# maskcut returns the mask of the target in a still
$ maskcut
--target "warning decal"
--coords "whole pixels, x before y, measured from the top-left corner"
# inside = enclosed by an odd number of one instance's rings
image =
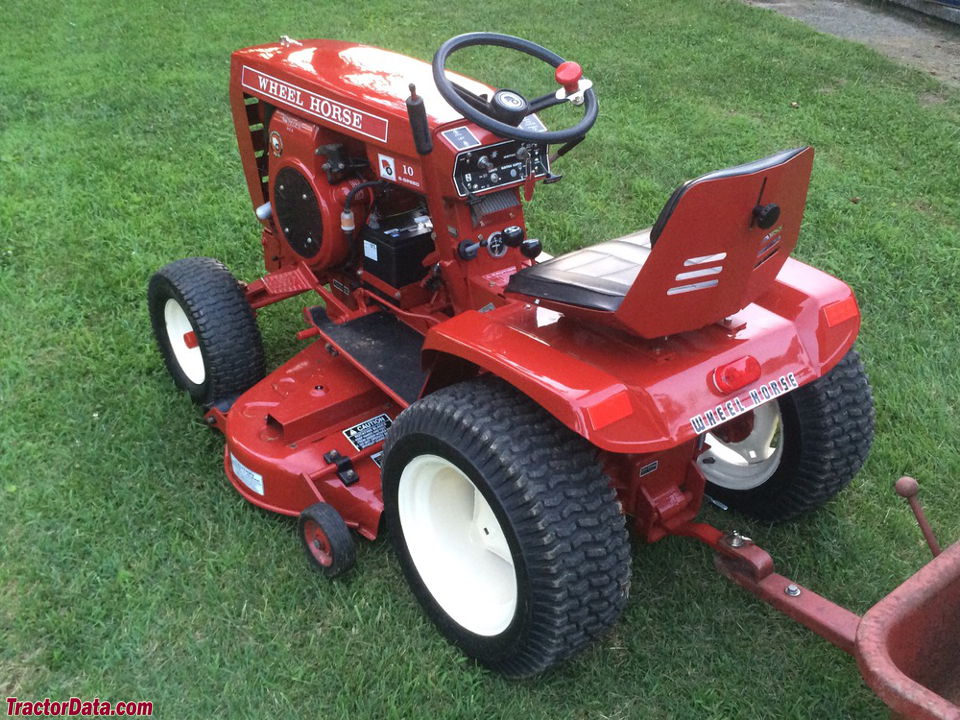
[[[387,431],[392,424],[392,420],[384,413],[343,430],[343,434],[358,451],[381,442],[385,439]]]
[[[658,469],[659,465],[659,461],[655,460],[640,468],[639,472],[639,476],[642,477],[654,472]]]
[[[241,463],[232,453],[230,453],[231,467],[236,477],[253,492],[260,495],[264,495],[263,476],[255,472]]]

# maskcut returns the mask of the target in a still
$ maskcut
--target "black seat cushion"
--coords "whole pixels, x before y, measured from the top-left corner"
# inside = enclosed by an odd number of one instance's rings
[[[651,251],[650,228],[632,234],[578,250],[523,269],[512,276],[506,288],[507,292],[512,292],[596,310],[613,312],[618,309]]]

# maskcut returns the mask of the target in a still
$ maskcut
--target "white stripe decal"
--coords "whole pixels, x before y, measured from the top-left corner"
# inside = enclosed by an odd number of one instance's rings
[[[716,266],[714,267],[706,268],[698,270],[683,272],[676,275],[675,280],[680,281],[719,274],[722,270],[722,266]]]
[[[712,280],[673,287],[667,290],[667,295],[674,295],[705,289],[718,285],[718,279],[714,279]]]
[[[689,258],[684,261],[684,266],[700,265],[701,264],[719,262],[726,258],[727,254],[726,252],[719,253],[703,256]]]

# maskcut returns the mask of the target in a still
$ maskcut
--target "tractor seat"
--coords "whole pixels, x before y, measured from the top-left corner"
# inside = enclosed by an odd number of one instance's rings
[[[622,237],[610,240],[551,259],[521,270],[512,276],[507,289],[511,292],[594,310],[612,312],[617,310],[651,252],[651,228]]]
[[[796,245],[813,161],[813,148],[803,147],[781,152],[751,163],[703,175],[680,186],[668,199],[652,228],[585,248],[524,268],[512,275],[505,290],[562,313],[618,328],[649,339],[702,328],[740,311],[772,287],[782,266]]]

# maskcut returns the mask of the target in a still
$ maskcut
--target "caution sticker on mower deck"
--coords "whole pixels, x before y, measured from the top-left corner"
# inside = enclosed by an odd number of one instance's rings
[[[701,434],[788,392],[799,387],[795,374],[791,372],[774,380],[749,390],[745,398],[738,397],[706,410],[690,419],[691,426],[696,434]]]
[[[381,442],[385,439],[388,430],[393,423],[388,414],[384,413],[341,431],[357,451]]]

